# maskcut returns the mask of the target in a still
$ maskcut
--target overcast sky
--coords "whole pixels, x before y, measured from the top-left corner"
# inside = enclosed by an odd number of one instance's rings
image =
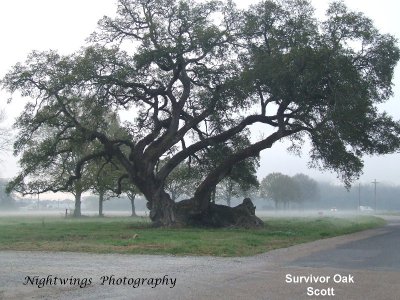
[[[114,15],[116,0],[9,0],[0,2],[0,78],[17,62],[24,61],[29,52],[33,50],[57,50],[61,53],[66,54],[73,52],[83,46],[87,37],[96,27],[97,21],[104,15]],[[258,173],[261,178],[272,172],[280,172],[290,175],[298,173],[304,173],[316,179],[323,179],[327,181],[336,181],[336,175],[307,168],[308,154],[306,145],[302,157],[297,157],[287,153],[284,145],[277,144],[271,149],[261,153],[261,165]],[[400,19],[398,15],[400,8],[400,0],[345,0],[344,2],[351,8],[363,12],[374,21],[377,28],[382,32],[391,34],[400,39]],[[369,183],[376,178],[380,182],[400,185],[400,153],[377,157],[366,157],[364,172],[360,180],[363,183]],[[400,68],[398,65],[395,75],[395,96],[387,103],[381,107],[397,119],[400,119]],[[7,116],[6,125],[12,124],[14,119],[20,112],[22,105],[22,101],[16,101],[9,105],[5,104],[8,97],[4,92],[0,92],[0,107],[6,111]],[[13,177],[17,171],[17,160],[10,155],[2,155],[2,162],[0,172],[0,177]],[[317,15],[322,17],[329,2],[324,0],[313,0],[312,2],[317,10]],[[251,0],[243,1],[235,1],[242,7],[255,2]]]

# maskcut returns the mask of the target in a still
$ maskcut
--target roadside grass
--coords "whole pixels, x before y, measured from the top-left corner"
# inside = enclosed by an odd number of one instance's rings
[[[291,218],[273,217],[265,220],[265,226],[260,229],[248,229],[228,228],[216,229],[194,228],[152,228],[148,219],[124,217],[111,217],[107,218],[89,217],[79,219],[55,217],[0,217],[0,250],[66,251],[77,252],[140,254],[204,255],[221,256],[248,256],[309,241],[341,235],[385,225],[385,220],[371,216],[355,216],[343,218],[331,217],[305,218],[295,217]]]
[[[400,211],[386,211],[388,212],[383,212],[379,213],[379,215],[388,216],[400,216]]]

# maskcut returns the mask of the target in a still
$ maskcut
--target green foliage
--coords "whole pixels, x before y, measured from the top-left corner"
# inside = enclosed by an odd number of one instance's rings
[[[304,174],[297,174],[291,178],[298,185],[299,189],[299,191],[298,198],[300,202],[310,202],[319,200],[320,196],[319,186],[317,182],[315,180]]]
[[[270,199],[275,202],[275,207],[278,208],[278,203],[282,203],[284,206],[286,208],[290,202],[296,202],[299,196],[300,192],[300,186],[289,176],[279,173],[272,173],[267,176],[261,181],[260,189],[260,193],[261,197]]]
[[[322,23],[312,18],[312,9],[306,1],[287,1],[283,3],[272,1],[267,1],[254,6],[247,14],[247,25],[244,29],[251,47],[251,59],[245,58],[248,70],[245,74],[252,82],[256,82],[260,91],[270,95],[264,102],[274,101],[290,113],[295,123],[303,125],[313,144],[311,155],[313,165],[336,170],[347,184],[358,175],[362,167],[361,155],[394,151],[399,148],[399,123],[395,122],[384,113],[378,113],[374,104],[383,102],[392,95],[392,80],[394,67],[399,59],[399,51],[395,37],[381,34],[374,28],[371,20],[359,13],[351,12],[340,2],[333,3],[328,10],[328,20]]]
[[[192,196],[197,184],[201,179],[201,173],[198,167],[189,165],[187,162],[183,162],[172,171],[168,177],[165,183],[165,188],[170,194],[173,201],[177,200],[182,196],[188,197]]]
[[[317,182],[306,175],[302,174],[297,174],[292,177],[279,173],[271,173],[262,179],[259,190],[262,198],[270,199],[275,202],[275,207],[277,208],[279,204],[283,204],[284,208],[288,207],[290,203],[300,203],[314,201],[319,198],[319,190]]]

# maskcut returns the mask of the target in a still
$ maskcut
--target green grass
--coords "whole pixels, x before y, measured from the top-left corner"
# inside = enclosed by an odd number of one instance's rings
[[[387,212],[383,212],[379,213],[379,215],[390,216],[400,216],[400,211],[389,211]]]
[[[184,228],[177,229],[169,228],[151,228],[149,221],[139,218],[83,218],[79,219],[48,217],[0,217],[0,250],[72,251],[102,253],[195,255],[234,256],[248,256],[278,248],[286,247],[296,244],[350,233],[384,225],[385,220],[371,216],[358,216],[349,218],[322,217],[318,218],[268,218],[264,228],[258,229],[244,229],[230,228],[218,229]]]

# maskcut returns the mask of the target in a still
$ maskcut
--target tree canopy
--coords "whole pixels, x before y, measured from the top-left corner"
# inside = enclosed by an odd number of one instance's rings
[[[395,37],[378,32],[371,20],[360,13],[348,10],[342,2],[333,2],[328,9],[326,21],[319,21],[314,17],[312,5],[306,0],[262,1],[246,10],[240,10],[230,1],[118,0],[116,18],[105,17],[99,21],[99,28],[90,38],[90,44],[73,54],[62,56],[53,51],[31,53],[26,62],[15,65],[1,82],[3,88],[32,98],[16,123],[19,132],[14,151],[22,156],[22,160],[30,160],[26,153],[41,153],[47,157],[49,167],[71,150],[73,144],[88,150],[74,164],[74,173],[61,185],[39,187],[43,190],[61,190],[80,177],[85,166],[94,160],[117,161],[123,171],[118,181],[129,180],[142,192],[148,201],[151,220],[163,225],[196,223],[211,224],[221,209],[210,202],[212,189],[231,172],[234,165],[253,157],[282,139],[291,139],[294,148],[300,147],[307,137],[313,146],[310,155],[312,165],[336,171],[347,185],[362,172],[362,155],[397,152],[400,145],[400,125],[385,113],[379,112],[376,106],[391,97],[393,71],[400,55]],[[175,204],[165,189],[165,180],[181,162],[198,158],[215,146],[229,148],[224,157],[203,176],[190,199]],[[110,135],[104,116],[111,113],[129,115],[120,126],[121,130]],[[263,127],[264,136],[256,141],[244,132],[255,123]],[[19,181],[23,184],[37,166],[22,169]],[[249,213],[244,213],[250,222],[260,222]],[[51,134],[42,137],[41,131],[51,127]],[[238,139],[244,140],[243,147],[236,147]],[[168,159],[159,169],[159,161]],[[232,214],[231,223],[237,221]]]
[[[0,129],[0,154],[1,154],[8,150],[11,144],[10,131],[8,128],[1,126]],[[5,117],[5,112],[2,110],[0,110],[0,124],[4,121]],[[2,158],[0,158],[0,161],[2,161]]]
[[[267,176],[261,181],[260,190],[260,196],[272,200],[275,204],[275,208],[278,208],[278,204],[283,204],[283,208],[287,208],[291,202],[297,202],[300,194],[300,187],[290,176],[279,173],[272,173]]]
[[[289,207],[290,203],[295,203],[300,204],[305,202],[316,201],[319,197],[319,192],[318,183],[305,174],[297,174],[291,177],[280,173],[271,173],[261,180],[259,191],[261,197],[271,200],[275,203],[275,208],[278,208],[279,204],[283,204],[283,208]]]
[[[310,202],[319,200],[320,196],[320,193],[318,184],[315,180],[304,174],[299,173],[292,177],[292,179],[296,182],[299,187],[300,192],[298,198],[300,202]]]

